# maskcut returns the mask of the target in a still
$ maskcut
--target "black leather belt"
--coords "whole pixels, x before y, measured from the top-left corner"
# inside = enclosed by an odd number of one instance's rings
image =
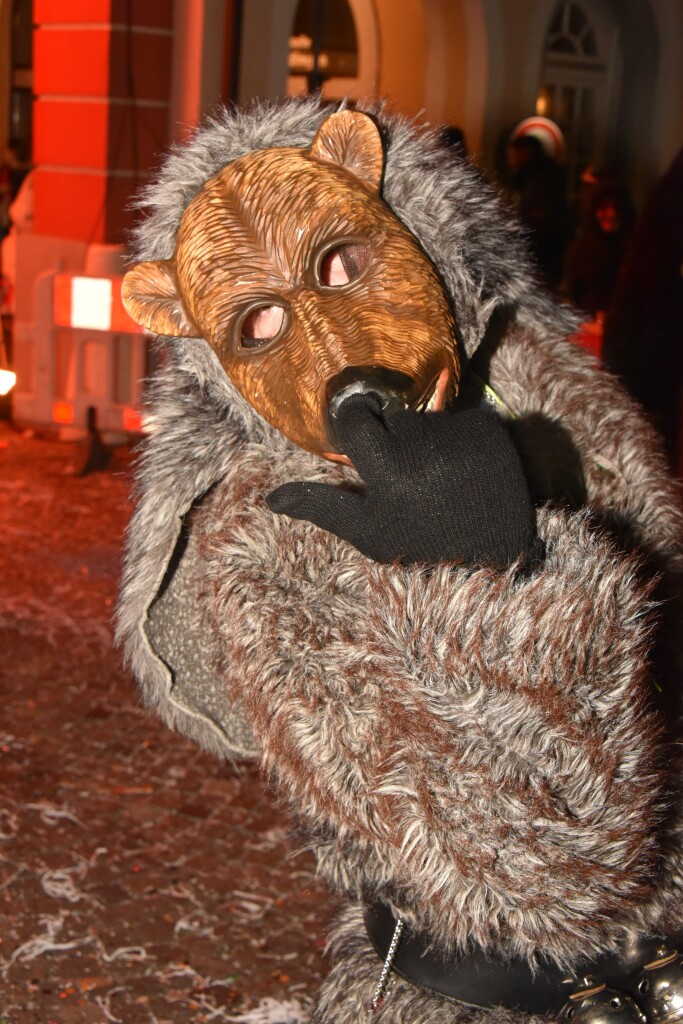
[[[560,1011],[583,976],[589,975],[634,998],[637,994],[637,982],[644,964],[654,959],[657,949],[664,943],[681,949],[682,935],[641,939],[623,953],[606,954],[576,964],[573,972],[564,971],[548,961],[540,963],[533,972],[526,961],[515,957],[506,960],[485,954],[480,948],[465,954],[443,957],[433,950],[427,937],[410,931],[407,926],[401,935],[391,968],[405,980],[433,993],[474,1007],[487,1008],[498,1006],[533,1014],[544,1014]],[[382,960],[386,959],[396,926],[396,918],[386,905],[379,903],[366,908],[364,917],[368,937]]]

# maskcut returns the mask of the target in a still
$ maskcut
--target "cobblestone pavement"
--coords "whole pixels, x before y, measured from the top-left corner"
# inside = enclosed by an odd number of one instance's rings
[[[107,470],[81,478],[74,473],[84,453],[75,445],[22,436],[0,422],[0,968],[0,1024],[198,1024],[255,1018],[252,1009],[276,1000],[290,1003],[291,1021],[301,1019],[325,969],[321,948],[334,907],[314,875],[311,856],[298,853],[288,838],[287,823],[254,767],[220,764],[161,725],[140,705],[134,684],[112,647],[111,619],[118,579],[122,533],[129,511],[129,457],[119,449]]]

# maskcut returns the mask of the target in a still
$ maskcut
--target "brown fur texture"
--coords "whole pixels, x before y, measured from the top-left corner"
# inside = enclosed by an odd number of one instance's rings
[[[539,530],[548,548],[544,570],[529,577],[459,566],[425,569],[379,566],[312,525],[271,517],[262,496],[289,476],[286,465],[261,461],[245,444],[225,478],[193,515],[192,530],[202,537],[208,599],[222,655],[222,673],[260,738],[264,763],[318,838],[315,845],[322,869],[334,885],[356,898],[381,896],[444,947],[465,947],[469,941],[531,957],[538,949],[566,963],[583,951],[605,948],[651,892],[661,800],[646,654],[651,628],[648,590],[632,557],[624,557],[586,514],[547,509],[539,515]],[[548,359],[538,353],[534,378],[542,377]],[[584,410],[577,378],[572,401]]]
[[[537,291],[513,227],[469,168],[448,164],[430,141],[398,120],[381,122],[389,140],[385,195],[434,260],[454,304],[465,350],[497,394],[515,431],[527,427],[539,446],[527,458],[560,464],[544,443],[549,429],[564,442],[568,465],[579,464],[585,491],[578,508],[561,497],[539,502],[538,529],[547,549],[544,565],[532,573],[461,566],[381,566],[311,524],[275,516],[263,501],[270,489],[291,480],[353,481],[353,472],[302,452],[255,414],[226,379],[216,359],[198,340],[177,342],[153,402],[159,430],[148,440],[140,472],[140,499],[131,528],[119,628],[147,699],[171,723],[218,753],[257,752],[306,833],[324,876],[352,901],[332,937],[333,968],[316,1011],[317,1024],[349,1024],[365,1014],[382,966],[363,932],[359,901],[379,896],[443,948],[481,947],[570,965],[580,955],[614,948],[625,936],[683,925],[678,687],[682,516],[679,489],[668,477],[657,438],[618,384],[565,339],[574,321]],[[200,707],[192,679],[175,670],[162,635],[150,642],[156,597],[183,518],[197,567],[180,578],[202,616],[185,643],[204,646],[213,699],[223,702],[223,717]],[[199,135],[184,161],[176,154],[154,192],[155,214],[138,236],[142,258],[169,258],[182,209],[229,149],[225,126],[217,123]],[[452,1024],[482,1018],[505,1024],[519,1014],[463,1008],[396,980],[376,1020],[405,1024]],[[267,108],[231,123],[241,146],[266,147],[279,137],[306,146],[324,114],[312,103],[300,108]],[[251,744],[228,722],[232,715],[252,733]],[[659,715],[655,680],[663,685],[666,716]]]

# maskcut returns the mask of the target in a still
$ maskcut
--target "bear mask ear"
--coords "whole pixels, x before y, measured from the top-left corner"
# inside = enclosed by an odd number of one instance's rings
[[[186,312],[178,287],[174,259],[139,263],[124,275],[121,292],[124,307],[134,321],[155,334],[182,337],[195,337],[200,336],[196,326]]]
[[[345,110],[331,114],[320,126],[310,148],[310,153],[315,159],[340,165],[360,179],[375,192],[379,191],[384,163],[384,157],[381,139],[375,123],[368,115],[354,111]]]

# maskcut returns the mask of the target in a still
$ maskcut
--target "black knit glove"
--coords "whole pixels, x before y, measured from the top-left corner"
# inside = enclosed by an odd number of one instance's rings
[[[455,414],[402,411],[385,420],[378,399],[371,394],[351,397],[342,404],[335,425],[340,448],[347,454],[366,485],[366,492],[356,492],[325,484],[300,482],[282,485],[269,494],[266,501],[273,511],[309,521],[346,540],[376,562],[430,563],[450,561],[506,567],[521,556],[527,564],[539,556],[534,513],[519,458],[504,426],[493,414],[475,408]]]

